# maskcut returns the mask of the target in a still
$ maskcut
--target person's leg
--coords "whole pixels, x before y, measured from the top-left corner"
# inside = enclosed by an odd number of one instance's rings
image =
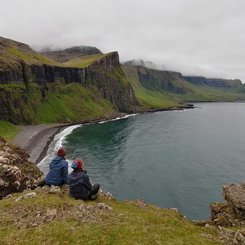
[[[100,184],[96,183],[92,185],[92,190],[91,194],[94,195],[92,194],[97,194],[99,190],[100,186]]]

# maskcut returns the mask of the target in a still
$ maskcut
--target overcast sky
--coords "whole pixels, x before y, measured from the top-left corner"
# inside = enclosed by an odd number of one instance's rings
[[[167,69],[180,71],[186,74],[202,75],[210,77],[239,78],[245,82],[245,0],[85,0],[10,0],[1,2],[0,15],[0,36],[27,43],[34,48],[39,48],[48,46],[55,47],[68,47],[76,45],[86,45],[95,46],[104,52],[119,51],[121,61],[132,59],[140,59],[149,60],[159,65],[164,65]]]

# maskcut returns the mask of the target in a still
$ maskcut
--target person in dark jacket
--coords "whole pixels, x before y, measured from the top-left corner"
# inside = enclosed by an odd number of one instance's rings
[[[71,166],[74,170],[68,175],[68,179],[70,191],[70,195],[76,199],[89,200],[93,200],[97,198],[97,194],[99,190],[100,186],[98,183],[92,185],[86,171],[84,169],[84,162],[81,160],[74,160]]]
[[[64,148],[59,148],[56,154],[57,156],[54,158],[52,160],[49,167],[49,171],[44,180],[45,181],[40,182],[37,186],[42,186],[47,185],[51,186],[52,185],[56,186],[60,186],[64,184],[68,184],[68,163],[65,159],[66,152]]]

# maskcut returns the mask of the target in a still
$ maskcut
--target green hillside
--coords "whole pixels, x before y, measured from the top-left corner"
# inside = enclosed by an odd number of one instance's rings
[[[154,70],[142,67],[124,66],[123,69],[133,88],[137,98],[145,109],[149,108],[151,109],[155,108],[160,109],[168,109],[175,108],[183,106],[183,104],[193,102],[205,102],[230,101],[245,100],[244,86],[240,85],[240,87],[236,82],[234,87],[224,88],[212,87],[205,84],[200,85],[196,85],[185,80],[183,76],[180,73]]]

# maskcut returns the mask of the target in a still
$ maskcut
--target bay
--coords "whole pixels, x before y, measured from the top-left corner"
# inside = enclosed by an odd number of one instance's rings
[[[147,202],[163,207],[174,207],[179,209],[183,214],[192,219],[208,219],[210,215],[209,204],[215,201],[222,201],[222,186],[225,184],[243,182],[245,174],[244,152],[245,140],[245,103],[196,103],[195,109],[180,111],[169,111],[141,114],[122,120],[93,125],[87,125],[75,128],[65,139],[62,143],[68,151],[68,160],[77,157],[83,159],[89,175],[92,180],[101,184],[103,191],[112,193],[113,196],[121,200],[143,199]]]

